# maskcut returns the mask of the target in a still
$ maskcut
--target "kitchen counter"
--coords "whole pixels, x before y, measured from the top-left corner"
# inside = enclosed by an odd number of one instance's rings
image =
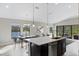
[[[50,43],[58,41],[63,39],[64,38],[56,39],[51,39],[50,37],[46,36],[42,37],[39,37],[35,38],[25,39],[23,40],[30,42],[39,46],[41,45]]]
[[[65,42],[65,38],[64,37],[59,39],[51,39],[50,37],[46,36],[42,37],[40,37],[27,39],[24,39],[25,42],[26,40],[29,44],[29,55],[32,56],[49,56],[49,49],[50,51],[49,46],[51,46],[51,52],[53,55],[54,56],[59,56],[63,55],[66,50]]]

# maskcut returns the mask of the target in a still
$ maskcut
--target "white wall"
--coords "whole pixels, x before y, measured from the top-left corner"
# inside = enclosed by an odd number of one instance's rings
[[[12,43],[11,36],[11,28],[10,23],[9,23],[5,21],[0,21],[0,45],[4,45]]]

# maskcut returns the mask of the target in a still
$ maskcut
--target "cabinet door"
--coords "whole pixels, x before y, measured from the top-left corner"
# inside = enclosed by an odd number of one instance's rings
[[[62,53],[63,55],[66,51],[66,39],[62,40]]]
[[[66,41],[67,40],[63,39],[57,42],[57,56],[61,56],[65,53],[66,49]]]
[[[33,56],[48,56],[48,44],[43,45],[39,46],[36,45],[31,43],[30,46],[30,55]]]

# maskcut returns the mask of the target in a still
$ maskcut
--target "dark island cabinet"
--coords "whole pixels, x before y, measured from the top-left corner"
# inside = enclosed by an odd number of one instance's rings
[[[59,40],[57,43],[57,56],[62,56],[66,51],[66,39],[62,39],[64,40]]]
[[[48,44],[40,45],[40,46],[30,43],[30,56],[48,56]]]

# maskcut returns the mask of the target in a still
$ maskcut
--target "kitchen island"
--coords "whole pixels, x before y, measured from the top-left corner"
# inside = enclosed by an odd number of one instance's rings
[[[28,41],[29,43],[29,55],[32,56],[50,56],[50,52],[49,54],[50,50],[50,46],[52,47],[51,50],[51,54],[52,52],[53,56],[60,56],[64,54],[66,50],[66,45],[65,41],[66,43],[65,38],[53,39],[49,38],[51,37],[45,36],[44,37],[40,37],[27,39],[24,39],[24,41]]]

